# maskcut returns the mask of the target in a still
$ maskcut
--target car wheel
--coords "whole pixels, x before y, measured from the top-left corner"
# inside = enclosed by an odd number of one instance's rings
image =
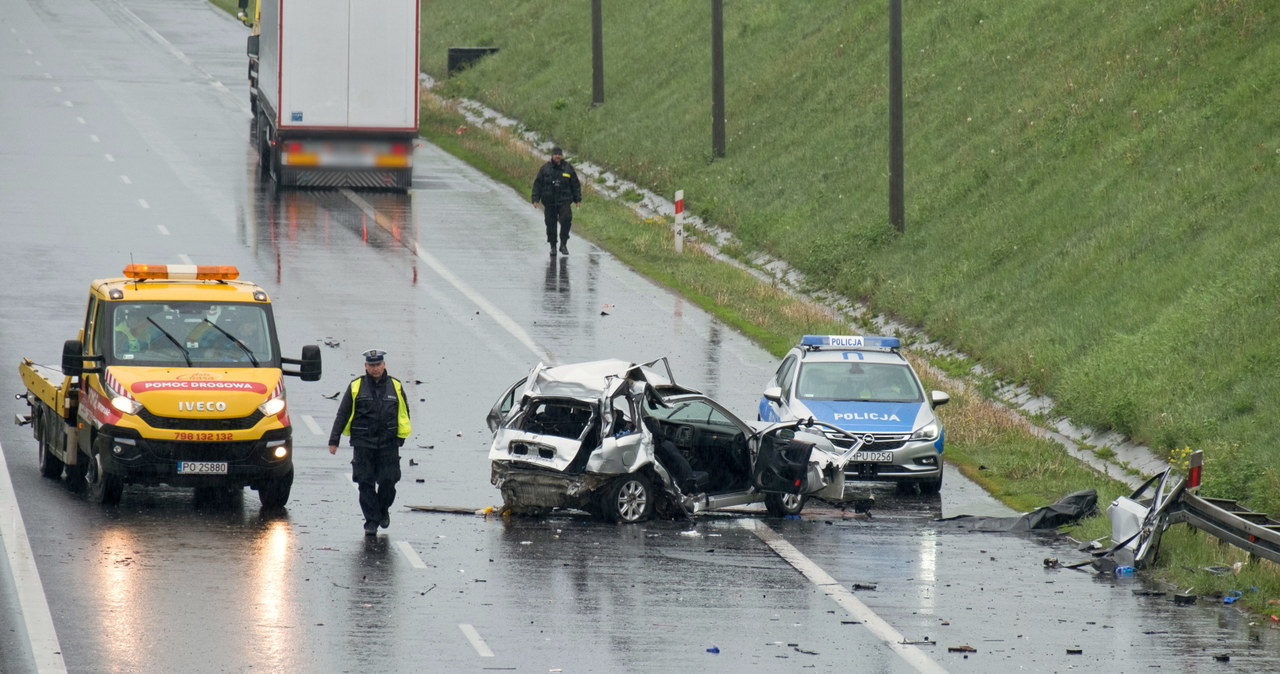
[[[778,494],[772,493],[766,495],[765,500],[766,509],[770,516],[777,517],[782,517],[799,514],[803,509],[807,501],[807,496],[794,494]]]
[[[644,475],[634,474],[615,479],[604,491],[601,502],[602,511],[605,517],[613,522],[630,523],[647,520],[653,512],[655,495],[650,481]]]
[[[85,474],[86,491],[89,500],[107,506],[114,506],[120,502],[123,490],[123,481],[120,476],[108,473],[104,469],[100,453],[88,458]]]
[[[265,483],[258,489],[260,502],[263,508],[272,509],[283,508],[288,501],[294,476],[294,472],[291,468],[286,474],[268,477]]]

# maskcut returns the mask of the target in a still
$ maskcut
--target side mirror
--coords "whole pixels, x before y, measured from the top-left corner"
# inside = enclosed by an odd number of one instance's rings
[[[62,360],[62,371],[65,376],[73,377],[77,377],[82,375],[84,369],[83,364],[83,346],[80,340],[73,339],[64,341]]]
[[[318,345],[305,345],[302,350],[302,357],[300,367],[300,378],[304,381],[316,381],[320,380],[322,372],[322,361],[321,352]]]
[[[322,367],[321,353],[318,345],[307,345],[303,347],[301,359],[281,358],[282,362],[287,364],[298,365],[299,369],[295,371],[282,370],[283,374],[291,376],[298,376],[304,381],[317,381],[321,379]]]
[[[763,392],[763,397],[774,402],[781,402],[781,388],[777,386],[772,386],[767,388]]]
[[[947,403],[950,401],[950,396],[943,391],[933,390],[931,393],[931,403],[934,408],[938,407]]]

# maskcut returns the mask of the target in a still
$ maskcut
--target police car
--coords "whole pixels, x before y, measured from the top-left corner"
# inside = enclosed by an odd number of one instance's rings
[[[772,379],[768,382],[759,403],[759,418],[765,422],[809,418],[837,426],[862,438],[863,446],[845,466],[848,478],[896,482],[902,489],[918,484],[924,494],[939,492],[944,472],[943,455],[945,432],[933,409],[950,401],[949,394],[935,390],[926,394],[919,378],[899,350],[901,340],[891,337],[867,336],[807,335],[788,352]],[[831,437],[838,445],[841,438]]]

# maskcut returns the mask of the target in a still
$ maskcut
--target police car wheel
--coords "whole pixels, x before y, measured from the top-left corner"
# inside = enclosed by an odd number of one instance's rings
[[[775,517],[783,517],[793,515],[798,515],[803,509],[807,501],[807,496],[792,494],[767,494],[765,500],[766,509],[769,515]]]

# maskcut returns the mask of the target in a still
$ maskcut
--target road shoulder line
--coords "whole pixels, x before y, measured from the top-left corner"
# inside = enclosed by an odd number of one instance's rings
[[[4,542],[10,569],[30,644],[31,652],[37,671],[44,673],[63,673],[67,671],[47,600],[19,508],[2,447],[0,447],[0,537]]]

